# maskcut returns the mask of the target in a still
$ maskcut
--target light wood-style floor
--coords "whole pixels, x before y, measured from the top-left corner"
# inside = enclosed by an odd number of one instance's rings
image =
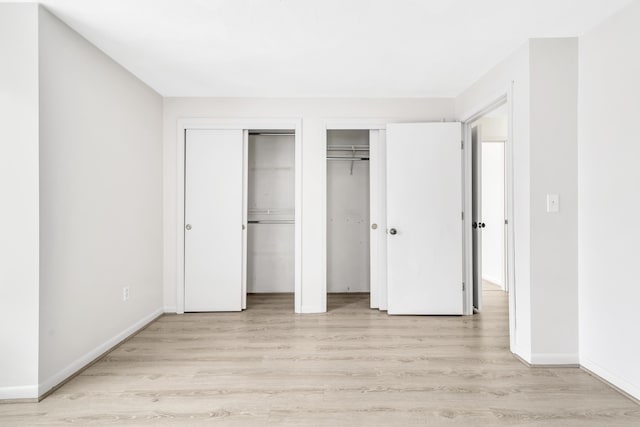
[[[577,368],[527,368],[508,352],[507,299],[501,291],[485,291],[484,313],[471,317],[392,317],[368,308],[368,295],[330,295],[327,315],[293,315],[291,295],[250,295],[248,310],[242,313],[165,315],[40,403],[0,404],[0,425],[156,425],[321,426],[393,426],[416,425],[439,426],[640,426],[640,407],[617,392]]]

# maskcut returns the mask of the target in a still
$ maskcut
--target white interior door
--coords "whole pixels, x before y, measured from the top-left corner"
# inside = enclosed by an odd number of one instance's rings
[[[388,314],[414,314],[459,315],[463,313],[462,266],[462,176],[461,123],[412,123],[408,124],[388,124],[387,129],[387,253],[388,265],[387,276]]]
[[[472,157],[472,229],[473,251],[473,308],[478,311],[482,311],[482,288],[483,284],[482,277],[482,230],[484,226],[482,219],[482,141],[480,141],[480,127],[476,126],[472,128],[472,139],[471,143]]]
[[[186,130],[185,165],[185,312],[207,311],[240,311],[242,307],[243,222],[243,130]]]

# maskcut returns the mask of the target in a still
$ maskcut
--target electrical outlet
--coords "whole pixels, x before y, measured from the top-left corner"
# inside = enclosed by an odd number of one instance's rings
[[[122,295],[123,301],[128,301],[130,296],[129,287],[123,287],[122,291],[123,291]]]
[[[547,213],[555,213],[559,212],[559,195],[557,194],[547,194],[546,198],[547,204]]]

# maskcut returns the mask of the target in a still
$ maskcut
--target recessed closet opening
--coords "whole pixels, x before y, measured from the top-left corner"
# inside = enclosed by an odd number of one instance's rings
[[[247,169],[247,196],[246,291],[249,295],[247,303],[249,307],[254,303],[258,304],[266,298],[278,297],[284,304],[293,306],[295,246],[295,140],[293,131],[258,131],[248,132]]]
[[[195,129],[186,128],[184,134],[185,139],[184,184],[184,312],[212,312],[239,311],[259,305],[268,298],[277,298],[283,309],[298,309],[295,298],[298,293],[299,229],[296,223],[297,206],[299,202],[299,143],[294,130],[233,128]]]
[[[327,130],[327,289],[327,293],[331,294],[327,301],[328,310],[344,305],[348,300],[340,297],[349,294],[360,295],[368,306],[371,287],[370,266],[370,166],[369,162],[370,146],[370,130]],[[353,302],[354,298],[349,298],[348,302]]]

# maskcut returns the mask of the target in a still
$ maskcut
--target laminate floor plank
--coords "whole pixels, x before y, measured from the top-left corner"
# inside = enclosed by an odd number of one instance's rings
[[[132,425],[315,426],[545,426],[589,427],[612,426],[640,426],[640,406],[578,368],[527,368],[509,352],[507,298],[505,293],[486,285],[483,313],[473,316],[392,316],[368,308],[368,294],[329,294],[327,314],[297,315],[292,312],[293,296],[286,294],[249,295],[248,310],[241,313],[205,313],[163,316],[39,403],[9,403],[0,405],[0,425]]]

